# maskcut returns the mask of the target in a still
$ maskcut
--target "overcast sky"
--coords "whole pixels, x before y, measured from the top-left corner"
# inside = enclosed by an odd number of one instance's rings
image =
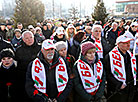
[[[56,4],[60,4],[61,3],[63,8],[67,8],[68,9],[71,5],[72,4],[76,6],[76,7],[80,7],[79,5],[80,5],[81,2],[81,7],[83,9],[85,8],[86,12],[88,9],[88,13],[90,9],[91,11],[92,7],[94,7],[96,4],[97,0],[54,0]],[[106,7],[108,8],[113,6],[113,3],[114,5],[116,0],[103,0],[105,4]],[[52,2],[52,0],[41,0],[44,2]],[[1,4],[2,6],[2,0],[0,0],[0,11],[2,9]]]

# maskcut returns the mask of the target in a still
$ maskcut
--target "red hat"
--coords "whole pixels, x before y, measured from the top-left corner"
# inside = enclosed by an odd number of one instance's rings
[[[89,41],[82,43],[81,46],[81,52],[83,55],[84,56],[89,49],[95,48],[96,49],[95,45],[91,42]]]

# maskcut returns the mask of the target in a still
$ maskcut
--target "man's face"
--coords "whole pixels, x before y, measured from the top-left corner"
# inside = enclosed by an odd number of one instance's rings
[[[93,35],[95,39],[100,39],[101,37],[101,28],[97,27],[93,30]]]
[[[44,56],[45,59],[47,60],[51,60],[55,57],[54,56],[55,49],[53,48],[49,49],[46,50],[44,49],[43,48],[42,52]]]
[[[29,46],[33,45],[34,41],[34,37],[31,35],[33,34],[27,33],[23,35],[25,36],[24,37],[23,40],[25,44]]]
[[[60,56],[62,57],[66,57],[67,53],[67,52],[66,48],[63,48],[58,51]]]
[[[118,24],[114,24],[113,26],[113,30],[116,31],[118,27]]]
[[[136,31],[137,30],[137,26],[133,26],[135,25],[131,26],[132,31]]]
[[[18,30],[19,29],[22,29],[23,28],[22,24],[21,24],[17,25]]]
[[[43,28],[45,30],[47,30],[47,26],[44,25]]]
[[[1,59],[2,64],[7,67],[11,66],[13,62],[13,58],[9,57],[5,57]]]
[[[15,34],[16,38],[20,38],[21,37],[21,33],[20,32],[16,32]]]
[[[86,30],[88,34],[91,34],[91,29],[92,31],[91,27],[88,27]]]
[[[119,49],[123,52],[125,52],[130,49],[130,41],[126,42],[120,42],[118,45]]]

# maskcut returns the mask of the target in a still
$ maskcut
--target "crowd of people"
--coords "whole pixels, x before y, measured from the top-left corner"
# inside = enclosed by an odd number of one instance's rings
[[[48,19],[40,23],[37,23],[36,26],[30,25],[26,28],[24,28],[22,23],[18,22],[16,27],[13,27],[14,23],[10,21],[0,24],[0,102],[117,102],[138,102],[137,94],[138,95],[137,71],[138,57],[138,19],[136,18],[131,21],[126,21],[124,17],[119,21],[111,17],[104,25],[101,21],[96,21],[94,22],[88,19],[85,21],[81,20],[71,21],[64,21],[62,20],[56,21]]]

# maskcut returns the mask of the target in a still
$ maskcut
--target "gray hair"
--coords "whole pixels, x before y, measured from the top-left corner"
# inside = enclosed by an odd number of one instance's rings
[[[34,36],[34,34],[30,31],[26,31],[22,33],[22,38],[24,38],[24,35],[27,34],[31,34],[33,38]]]
[[[92,29],[92,33],[96,27],[97,29],[97,27],[101,29],[102,32],[102,26],[100,25],[93,25]]]
[[[112,24],[112,28],[115,24],[118,25],[118,23],[114,22],[113,22]]]

